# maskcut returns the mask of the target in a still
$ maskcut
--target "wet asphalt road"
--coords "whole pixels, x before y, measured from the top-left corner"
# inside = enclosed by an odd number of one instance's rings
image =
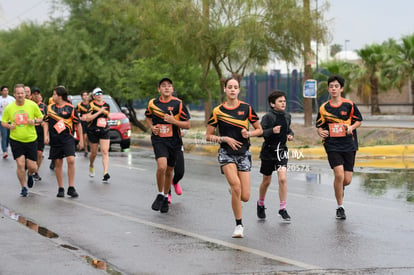
[[[88,178],[88,160],[80,154],[76,159],[76,187],[80,195],[78,199],[56,198],[57,186],[54,174],[48,167],[49,161],[45,160],[41,170],[42,181],[37,183],[26,199],[19,196],[20,191],[15,173],[15,162],[11,159],[1,160],[0,173],[3,177],[0,182],[0,274],[107,274],[86,262],[85,257],[105,262],[110,274],[206,274],[273,274],[277,272],[290,272],[294,274],[414,274],[414,203],[410,203],[395,196],[374,196],[362,188],[357,177],[350,187],[346,189],[344,204],[348,218],[345,222],[336,220],[331,171],[325,161],[311,161],[296,163],[288,175],[288,210],[292,218],[291,224],[283,224],[277,214],[279,201],[275,177],[266,198],[267,218],[264,222],[256,218],[256,203],[261,176],[258,171],[259,165],[257,156],[251,175],[252,181],[250,201],[243,206],[243,221],[245,228],[245,239],[231,239],[234,222],[227,185],[224,176],[220,175],[215,157],[186,154],[186,174],[182,181],[183,195],[179,196],[173,195],[173,202],[168,213],[164,214],[151,210],[151,205],[156,195],[155,164],[152,151],[143,147],[128,153],[110,152],[110,172],[112,177],[109,184],[100,183],[102,171],[99,156],[96,162],[96,178]],[[25,220],[32,222],[31,227],[37,230],[37,225],[57,234],[58,238],[47,238],[24,226]]]

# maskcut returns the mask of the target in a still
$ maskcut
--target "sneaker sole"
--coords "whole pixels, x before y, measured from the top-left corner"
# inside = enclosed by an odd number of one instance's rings
[[[232,235],[232,238],[242,238],[245,236],[243,234],[240,234],[236,235]]]
[[[284,223],[291,223],[291,219],[287,220],[288,219],[282,219],[284,218],[280,215],[278,215],[280,218],[283,224]]]

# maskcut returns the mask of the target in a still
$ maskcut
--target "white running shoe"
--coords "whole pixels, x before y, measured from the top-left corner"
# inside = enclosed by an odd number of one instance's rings
[[[242,225],[237,225],[235,228],[235,229],[232,235],[232,238],[243,238],[244,235],[243,234],[244,229]]]

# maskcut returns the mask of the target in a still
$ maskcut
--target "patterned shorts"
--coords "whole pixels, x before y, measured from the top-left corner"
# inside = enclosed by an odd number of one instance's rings
[[[220,167],[222,167],[227,164],[231,163],[235,163],[238,171],[247,172],[251,171],[252,162],[251,155],[250,151],[246,151],[243,155],[238,155],[228,154],[226,150],[222,148],[219,149],[218,157],[218,161],[220,165]]]

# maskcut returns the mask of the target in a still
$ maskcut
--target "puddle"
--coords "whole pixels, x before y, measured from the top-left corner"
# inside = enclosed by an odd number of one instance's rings
[[[0,205],[0,213],[22,224],[41,235],[47,238],[56,238],[60,237],[55,233],[51,231],[44,227],[40,226],[32,221],[27,219],[24,217],[12,211],[7,208]]]

